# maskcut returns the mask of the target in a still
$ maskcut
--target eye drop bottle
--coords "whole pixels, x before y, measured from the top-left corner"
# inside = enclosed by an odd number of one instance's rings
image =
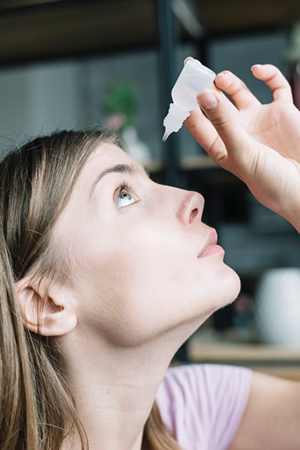
[[[210,88],[215,79],[216,75],[213,71],[201,64],[198,60],[192,59],[188,59],[175,84],[172,90],[171,95],[174,103],[171,102],[168,113],[164,120],[165,132],[162,140],[166,141],[169,135],[173,132],[177,132],[181,127],[185,119],[189,116],[191,111],[199,107],[196,97],[204,90]]]

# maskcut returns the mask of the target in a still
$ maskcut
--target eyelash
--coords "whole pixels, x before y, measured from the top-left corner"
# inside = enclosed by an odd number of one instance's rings
[[[118,189],[118,193],[117,198],[122,192],[126,191],[125,192],[131,195],[132,189],[131,185],[127,184],[129,183],[125,181],[123,181]],[[123,207],[128,207],[135,203],[133,203],[125,206]]]
[[[132,188],[126,181],[123,181],[120,187],[119,188],[119,194],[124,191],[128,192],[129,193],[131,192]]]

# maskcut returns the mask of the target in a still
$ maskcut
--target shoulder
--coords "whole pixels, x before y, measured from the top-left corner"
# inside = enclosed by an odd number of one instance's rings
[[[234,389],[238,384],[240,393],[244,389],[249,393],[252,375],[252,370],[245,368],[226,365],[208,364],[193,364],[174,367],[169,368],[158,390],[158,397],[164,397],[165,400],[187,402],[191,395],[194,400],[200,395],[202,399],[210,395],[218,398],[222,390],[230,388]]]
[[[245,368],[222,365],[200,364],[193,364],[169,368],[159,388],[156,399],[163,419],[167,426],[172,429],[175,434],[184,436],[185,440],[196,442],[204,448],[225,449],[225,445],[220,448],[219,439],[228,446],[237,429],[246,405],[250,389],[252,375],[252,371]],[[216,442],[209,447],[204,446],[212,439]]]
[[[237,450],[267,449],[278,450],[295,450],[300,448],[300,436],[299,432],[300,414],[300,382],[283,379],[270,375],[254,372],[249,399],[241,422],[230,448],[230,450]]]

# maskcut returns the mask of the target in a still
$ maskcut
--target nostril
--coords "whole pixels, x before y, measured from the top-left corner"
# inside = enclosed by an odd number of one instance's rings
[[[181,190],[182,197],[181,201],[177,207],[176,215],[179,220],[184,226],[188,226],[195,225],[201,223],[202,214],[204,205],[204,199],[202,195],[198,193],[191,191],[185,191]]]
[[[191,211],[190,216],[189,222],[191,223],[193,222],[195,217],[196,217],[198,213],[198,210],[199,209],[195,208]]]

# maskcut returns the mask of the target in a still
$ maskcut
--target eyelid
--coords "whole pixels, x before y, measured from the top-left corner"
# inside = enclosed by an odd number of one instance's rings
[[[114,196],[116,205],[117,205],[118,197],[122,191],[128,192],[130,195],[133,194],[133,190],[132,186],[126,181],[124,179],[116,190]],[[133,197],[135,201],[132,203],[128,205],[121,207],[124,208],[128,207],[130,206],[137,202],[138,200],[134,194]]]
[[[122,181],[120,185],[117,190],[118,192],[118,194],[123,191],[128,191],[129,193],[132,192],[132,188],[127,181]]]

